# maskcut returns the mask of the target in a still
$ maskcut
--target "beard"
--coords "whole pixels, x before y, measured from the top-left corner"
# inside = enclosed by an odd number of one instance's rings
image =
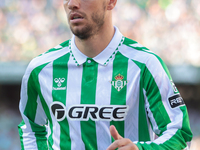
[[[104,3],[103,11],[100,13],[97,11],[93,13],[92,12],[91,18],[92,22],[91,23],[87,23],[83,28],[79,29],[74,29],[70,24],[70,28],[72,32],[72,33],[80,39],[84,40],[88,39],[99,32],[104,23],[105,13],[105,11],[106,7]],[[82,14],[86,17],[84,18],[87,19],[86,15],[84,14]]]

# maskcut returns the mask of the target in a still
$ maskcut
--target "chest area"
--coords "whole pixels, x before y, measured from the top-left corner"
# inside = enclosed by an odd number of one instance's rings
[[[42,96],[43,96],[47,104],[51,110],[55,115],[62,114],[61,116],[66,116],[63,114],[68,114],[68,118],[77,119],[87,120],[92,118],[94,121],[103,119],[108,120],[123,120],[126,115],[131,108],[132,111],[134,107],[138,103],[139,83],[140,72],[136,70],[130,69],[121,69],[113,71],[113,67],[105,67],[99,66],[90,70],[86,70],[82,67],[71,67],[69,66],[65,68],[61,67],[56,70],[52,70],[51,68],[46,68],[41,72],[39,77]],[[57,117],[61,119],[63,117]]]

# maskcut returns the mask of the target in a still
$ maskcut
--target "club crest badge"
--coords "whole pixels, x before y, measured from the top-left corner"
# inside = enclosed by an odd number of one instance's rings
[[[124,78],[125,77],[120,74],[119,73],[116,77],[115,75],[115,81],[111,81],[112,86],[119,92],[122,88],[126,86],[128,82],[127,80],[123,80]]]

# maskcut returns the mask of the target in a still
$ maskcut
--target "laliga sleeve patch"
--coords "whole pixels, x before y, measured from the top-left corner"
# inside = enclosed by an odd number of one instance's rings
[[[180,94],[175,94],[177,95],[174,95],[168,98],[170,106],[172,107],[170,108],[176,108],[177,107],[185,104],[183,100],[183,99]]]

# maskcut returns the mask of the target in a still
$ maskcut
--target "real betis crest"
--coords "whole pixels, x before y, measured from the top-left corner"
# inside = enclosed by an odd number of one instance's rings
[[[127,86],[125,85],[129,82],[127,80],[123,80],[124,76],[121,75],[121,74],[117,74],[119,75],[115,76],[115,80],[117,81],[111,81],[112,86],[115,87],[116,90],[119,91],[125,86]]]

